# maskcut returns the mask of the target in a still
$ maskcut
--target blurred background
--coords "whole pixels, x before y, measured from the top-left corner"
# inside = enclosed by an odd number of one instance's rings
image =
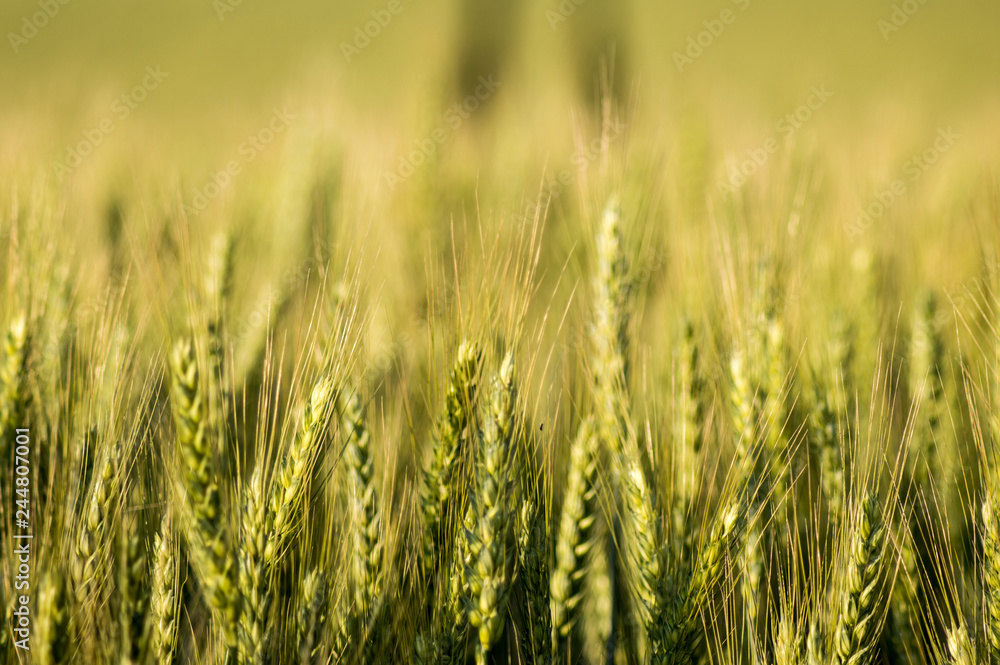
[[[345,54],[344,45],[364,44],[363,29],[390,5],[387,1],[259,3],[236,0],[179,0],[169,3],[138,3],[121,0],[13,0],[0,7],[5,44],[0,53],[0,115],[8,157],[28,126],[44,128],[37,149],[57,151],[107,114],[111,101],[141,82],[146,66],[158,66],[170,76],[109,139],[108,144],[124,150],[134,132],[197,158],[220,146],[234,146],[268,120],[272,107],[284,104],[346,135],[405,139],[434,121],[429,100],[442,109],[474,89],[479,76],[492,76],[503,84],[488,113],[475,113],[477,124],[500,123],[492,111],[502,106],[519,129],[517,141],[571,141],[573,108],[595,104],[601,59],[614,47],[614,92],[634,101],[634,109],[663,128],[677,121],[706,128],[720,142],[766,134],[774,122],[803,101],[812,85],[823,84],[835,95],[807,130],[809,135],[833,126],[867,138],[878,135],[920,142],[924,128],[950,124],[966,127],[996,116],[1000,75],[1000,47],[996,35],[1000,5],[986,0],[924,0],[826,3],[731,0],[690,3],[672,1],[524,0],[496,3],[483,0],[398,0],[399,12],[355,53]],[[680,71],[675,58],[727,10],[735,19]]]
[[[512,211],[539,197],[550,204],[549,225],[573,230],[587,199],[602,196],[587,178],[601,179],[609,148],[620,157],[618,181],[632,183],[659,236],[670,220],[687,219],[696,228],[722,216],[753,228],[806,201],[807,220],[849,248],[856,243],[850,228],[895,179],[904,179],[908,191],[888,213],[865,223],[865,243],[893,246],[920,238],[924,258],[912,271],[936,273],[942,286],[962,281],[940,257],[956,255],[954,265],[975,266],[963,249],[980,231],[967,218],[983,217],[984,191],[994,191],[1000,131],[1000,4],[986,0],[848,0],[838,3],[718,0],[703,3],[581,0],[387,0],[263,3],[240,0],[178,0],[164,4],[116,0],[15,0],[0,6],[5,45],[0,51],[0,176],[22,192],[54,186],[81,229],[181,214],[196,222],[251,218],[274,231],[275,253],[289,240],[283,227],[313,228],[317,210],[375,232],[387,268],[406,260],[417,274],[427,270],[409,248],[450,242],[448,222]],[[582,233],[549,234],[560,248],[551,258],[562,262]],[[416,289],[403,280],[385,291]]]

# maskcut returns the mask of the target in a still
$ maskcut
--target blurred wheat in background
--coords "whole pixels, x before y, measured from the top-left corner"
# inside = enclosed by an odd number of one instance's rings
[[[982,0],[818,3],[415,0],[274,3],[186,0],[165,4],[20,0],[3,4],[0,116],[0,663],[272,664],[460,663],[1000,664],[1000,183],[999,6]]]

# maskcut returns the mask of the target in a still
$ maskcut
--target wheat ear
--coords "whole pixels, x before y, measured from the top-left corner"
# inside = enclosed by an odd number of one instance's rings
[[[335,396],[333,385],[329,379],[323,378],[318,381],[313,388],[303,414],[301,426],[281,462],[277,476],[276,483],[267,511],[267,540],[264,547],[264,558],[270,570],[276,568],[300,517],[300,512],[310,474],[319,456]]]
[[[296,648],[300,665],[318,665],[323,661],[322,639],[327,620],[328,592],[325,577],[320,569],[312,569],[302,581],[296,618]]]
[[[209,252],[205,290],[207,310],[206,324],[207,332],[207,353],[209,365],[209,413],[215,430],[219,433],[216,454],[221,455],[226,447],[227,431],[229,420],[229,406],[231,397],[225,377],[225,348],[223,340],[223,307],[230,289],[232,266],[232,239],[227,233],[220,233],[213,237]]]
[[[757,409],[756,398],[747,367],[746,354],[741,350],[734,350],[729,362],[730,384],[730,412],[732,420],[737,463],[741,463],[748,459],[754,448],[756,437],[756,413]]]
[[[839,440],[837,415],[834,411],[830,402],[828,393],[824,390],[816,396],[809,417],[809,422],[814,451],[819,461],[819,476],[821,492],[825,500],[830,520],[835,524],[840,524],[845,487],[844,480],[844,468]]]
[[[518,564],[519,574],[526,601],[529,634],[528,639],[531,649],[531,660],[536,663],[546,663],[551,655],[552,626],[550,608],[550,575],[548,555],[548,539],[544,515],[539,509],[539,505],[535,499],[527,499],[522,504],[518,537]]]
[[[808,633],[806,639],[806,665],[828,665],[829,661],[827,654],[825,636],[819,621],[814,619],[810,624]]]
[[[680,602],[673,603],[667,616],[668,624],[661,629],[664,637],[658,647],[654,642],[653,662],[668,665],[678,665],[696,660],[704,646],[704,636],[699,617],[700,613],[708,604],[709,595],[722,578],[724,561],[741,539],[746,525],[746,512],[744,500],[739,499],[731,502],[717,515],[707,541],[699,552],[692,576]]]
[[[834,665],[859,665],[870,662],[872,654],[877,644],[886,601],[881,592],[885,560],[885,530],[877,498],[874,494],[869,494],[860,507],[851,534],[847,560],[844,564],[846,571],[846,587],[843,592],[835,639]]]
[[[268,570],[264,555],[267,538],[266,525],[267,503],[265,499],[262,466],[258,464],[245,491],[243,513],[241,517],[241,529],[239,583],[243,606],[240,616],[239,651],[239,662],[243,665],[263,663],[266,658],[269,634],[268,618],[270,605]]]
[[[444,535],[445,522],[457,482],[456,474],[461,454],[463,441],[470,422],[470,411],[475,400],[478,357],[475,347],[466,340],[459,347],[454,366],[451,371],[445,397],[445,407],[438,419],[432,442],[431,460],[422,478],[420,494],[424,522],[423,541],[425,571],[430,574],[439,567],[441,555],[437,550]]]
[[[961,623],[948,631],[946,636],[951,665],[976,665],[977,661],[973,644],[965,625]]]
[[[597,241],[597,269],[594,282],[595,300],[594,321],[591,332],[591,339],[594,355],[593,366],[596,425],[603,441],[617,460],[626,451],[623,420],[627,418],[628,408],[626,390],[628,379],[628,369],[626,360],[629,286],[627,279],[627,263],[623,253],[618,202],[613,198],[605,208]]]
[[[184,511],[191,516],[187,530],[192,560],[204,588],[207,602],[215,613],[227,645],[236,648],[241,596],[237,587],[237,558],[230,542],[225,522],[221,514],[220,481],[214,458],[212,438],[217,434],[210,428],[206,390],[198,366],[194,345],[190,339],[183,339],[176,344],[170,357],[171,377],[171,395],[184,490]]]
[[[802,665],[805,652],[805,646],[803,638],[794,620],[792,613],[783,608],[779,621],[774,641],[774,665]]]
[[[986,639],[991,663],[1000,662],[1000,516],[997,512],[994,491],[988,490],[985,495],[982,508],[983,529],[984,567],[983,586],[985,603],[984,612],[986,619]]]
[[[759,664],[764,662],[764,651],[757,630],[759,622],[760,586],[764,570],[764,564],[760,549],[762,537],[757,527],[752,527],[749,532],[742,559],[743,568],[742,587],[747,634],[753,664]]]
[[[592,529],[596,519],[596,506],[597,490],[595,485],[597,464],[598,440],[595,434],[592,420],[588,419],[582,422],[571,447],[569,474],[566,483],[556,548],[556,562],[550,580],[553,656],[558,657],[570,635],[577,618],[577,612],[582,596],[584,575],[586,571],[585,561],[592,546]]]
[[[10,459],[10,442],[14,440],[14,429],[25,425],[23,420],[26,397],[25,385],[29,340],[26,314],[22,312],[15,318],[7,332],[4,347],[5,360],[0,366],[0,458],[6,461]],[[0,473],[8,473],[8,469],[3,469]]]
[[[378,636],[373,632],[380,618],[382,608],[383,566],[383,544],[380,537],[381,518],[374,480],[374,462],[371,452],[370,439],[359,394],[353,391],[345,391],[338,398],[341,431],[346,438],[345,454],[351,495],[350,506],[353,547],[351,557],[351,585],[353,593],[353,601],[338,629],[335,649],[342,658],[347,645],[362,656],[363,661],[368,662]]]
[[[99,560],[106,552],[105,532],[110,518],[110,508],[117,489],[118,455],[117,443],[111,443],[106,450],[98,472],[95,476],[86,505],[84,517],[79,527],[77,538],[76,559],[73,571],[76,597],[81,604],[87,602],[98,571]]]
[[[150,608],[151,612],[151,636],[152,662],[156,665],[172,665],[177,645],[177,615],[180,592],[178,581],[178,565],[171,535],[169,518],[163,517],[161,529],[154,542],[154,551],[156,558],[153,571],[153,579]]]
[[[680,377],[680,417],[675,419],[679,431],[675,433],[676,449],[675,471],[679,497],[685,502],[689,502],[694,494],[697,477],[697,458],[701,448],[703,436],[705,403],[705,387],[699,363],[699,349],[692,324],[687,320],[684,329],[684,334],[681,346],[679,371]]]
[[[70,605],[64,578],[55,569],[43,575],[38,594],[37,642],[32,641],[35,662],[39,665],[58,665],[69,662],[70,645],[69,636]],[[8,632],[6,621],[2,632]]]
[[[919,620],[915,612],[919,611],[920,575],[916,553],[913,548],[912,538],[908,529],[902,528],[899,535],[899,567],[890,600],[889,624],[891,628],[889,643],[895,652],[894,657],[900,660],[912,660],[918,656],[919,648],[914,627]]]
[[[625,570],[631,570],[641,618],[646,627],[653,650],[662,639],[661,629],[664,625],[662,614],[665,608],[662,577],[665,572],[662,527],[652,494],[644,472],[635,455],[623,461],[622,485],[625,502],[624,521],[627,528],[627,540]]]
[[[515,401],[515,367],[512,354],[508,353],[504,359],[495,382],[484,421],[480,444],[479,476],[476,497],[476,517],[475,530],[469,537],[477,550],[472,565],[467,571],[469,589],[468,606],[468,622],[479,631],[476,647],[476,660],[478,665],[485,665],[489,653],[501,634],[513,570],[512,515],[513,511],[512,458],[516,449],[511,445],[514,428],[513,410]]]
[[[139,663],[145,653],[148,635],[146,619],[149,607],[149,586],[147,578],[145,549],[144,544],[136,527],[129,529],[123,525],[118,590],[120,597],[119,625],[121,633],[123,663]]]

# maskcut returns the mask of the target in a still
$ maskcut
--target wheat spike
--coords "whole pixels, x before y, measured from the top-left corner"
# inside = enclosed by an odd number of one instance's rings
[[[77,541],[75,565],[73,569],[77,600],[81,603],[87,602],[94,586],[94,580],[98,573],[100,558],[105,555],[107,545],[104,536],[111,518],[110,508],[117,491],[117,477],[119,461],[119,453],[117,443],[112,443],[105,451],[99,470],[95,475],[86,506],[84,518],[79,527]]]
[[[802,665],[806,649],[803,638],[798,629],[791,613],[784,609],[779,620],[774,642],[774,665]]]
[[[995,493],[989,489],[984,497],[982,509],[983,530],[984,568],[983,582],[985,601],[986,637],[991,663],[1000,662],[1000,515],[996,512]]]
[[[704,636],[698,614],[706,607],[709,595],[722,577],[724,560],[741,539],[746,523],[745,503],[741,500],[736,500],[729,503],[716,517],[707,541],[700,551],[685,593],[668,605],[663,613],[665,624],[659,628],[662,639],[653,642],[652,662],[667,665],[678,665],[696,659],[704,647]]]
[[[967,630],[964,624],[960,624],[955,627],[948,630],[946,635],[948,650],[951,658],[949,662],[953,665],[976,665],[977,661],[975,654],[975,650]]]
[[[184,490],[184,509],[191,517],[187,530],[192,560],[202,582],[208,603],[215,613],[227,645],[231,648],[237,647],[237,628],[240,611],[240,594],[237,587],[237,558],[229,540],[227,525],[221,515],[220,482],[213,454],[212,437],[216,435],[210,428],[206,390],[199,371],[194,345],[190,339],[183,339],[176,344],[170,357],[171,373],[171,395]]]
[[[466,340],[459,347],[455,363],[451,371],[445,397],[444,411],[439,416],[433,436],[430,462],[423,476],[420,493],[424,523],[423,539],[425,571],[430,574],[440,566],[438,547],[443,538],[445,523],[457,481],[456,473],[470,419],[470,410],[475,400],[478,354],[474,346]]]
[[[32,652],[38,665],[58,665],[69,662],[70,648],[69,622],[71,609],[64,579],[57,570],[51,570],[43,576],[38,592],[37,621],[37,641],[32,640]],[[5,621],[3,633],[9,632]]]
[[[528,615],[530,654],[532,661],[538,663],[548,662],[551,655],[551,640],[552,634],[550,604],[550,575],[548,557],[548,539],[544,517],[536,500],[528,499],[522,502],[518,538],[518,570],[525,596]]]
[[[148,636],[147,627],[147,617],[149,606],[149,586],[146,576],[146,561],[144,544],[136,527],[127,527],[123,528],[120,560],[118,592],[120,596],[120,611],[119,622],[122,640],[122,662],[139,663],[145,651]]]
[[[302,581],[296,618],[296,649],[300,665],[318,665],[323,662],[323,634],[327,621],[327,587],[325,578],[320,569],[312,569]]]
[[[4,347],[5,360],[0,366],[0,459],[10,460],[11,450],[11,443],[14,439],[14,429],[28,425],[24,420],[27,394],[25,387],[29,340],[26,314],[22,311],[14,320],[7,332]],[[2,473],[7,474],[9,469],[4,468]]]
[[[152,660],[155,665],[172,665],[177,647],[177,614],[180,592],[178,580],[178,565],[171,535],[169,518],[163,517],[161,529],[154,542],[154,552],[156,556],[154,567],[150,606],[151,612],[151,638]]]
[[[264,548],[264,558],[271,570],[275,568],[283,555],[289,539],[298,523],[306,486],[311,472],[320,453],[333,403],[336,395],[331,380],[324,378],[318,381],[313,388],[306,406],[298,432],[285,454],[278,471],[274,490],[268,507],[266,527],[268,536]]]
[[[877,643],[886,602],[881,593],[883,567],[885,563],[885,530],[876,496],[870,493],[859,508],[857,518],[851,532],[846,570],[846,587],[843,592],[835,639],[834,661],[838,665],[859,665],[870,662],[872,654]]]
[[[512,515],[513,511],[512,457],[516,449],[511,443],[515,425],[513,414],[515,399],[515,368],[512,353],[507,353],[494,383],[481,435],[474,531],[471,536],[472,564],[467,570],[468,586],[468,620],[477,631],[476,660],[478,665],[484,665],[502,630],[513,571]]]
[[[264,555],[267,540],[266,525],[266,506],[262,470],[258,465],[245,491],[241,528],[239,586],[242,597],[242,611],[240,615],[239,662],[244,665],[263,663],[266,659],[269,635],[269,617],[270,595],[268,570]]]
[[[565,642],[569,637],[577,618],[577,610],[582,598],[583,578],[586,571],[586,560],[592,545],[592,528],[596,519],[596,478],[598,443],[591,419],[582,422],[571,448],[569,474],[567,479],[556,547],[556,562],[550,580],[552,615],[552,645],[554,658],[563,651]]]

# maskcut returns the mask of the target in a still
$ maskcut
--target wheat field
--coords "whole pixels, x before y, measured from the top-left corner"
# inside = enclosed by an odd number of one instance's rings
[[[0,67],[13,95],[0,102],[0,612],[0,663],[261,664],[506,663],[832,665],[1000,663],[1000,131],[1000,52],[990,31],[1000,14],[985,1],[951,7],[913,0],[879,7],[852,0],[837,8],[729,0],[713,6],[584,0],[489,5],[483,0],[258,6],[227,0],[134,10],[100,0],[117,24],[74,2],[18,2],[0,11],[12,55]]]

